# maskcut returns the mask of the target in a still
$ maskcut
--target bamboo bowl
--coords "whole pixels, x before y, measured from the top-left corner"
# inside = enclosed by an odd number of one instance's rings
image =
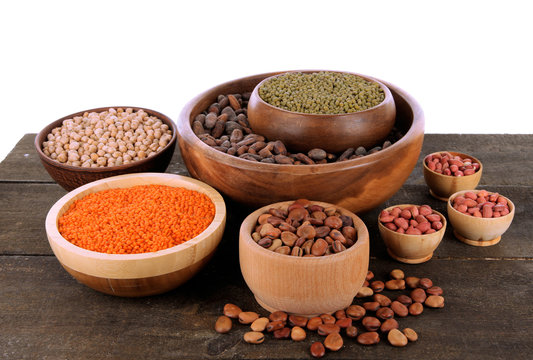
[[[382,224],[378,216],[378,226],[380,234],[387,248],[387,251],[392,258],[400,262],[411,264],[417,264],[429,261],[432,257],[434,252],[440,243],[445,233],[447,223],[445,216],[434,210],[432,211],[440,216],[443,227],[439,230],[431,234],[414,235],[398,233],[389,229]],[[412,204],[404,204],[400,205],[394,205],[384,210],[389,211],[396,207],[403,209],[414,205]]]
[[[178,175],[154,173],[142,173],[116,176],[89,183],[70,192],[57,201],[48,212],[45,224],[49,244],[61,265],[77,280],[93,289],[107,294],[128,297],[137,297],[158,294],[174,289],[191,278],[207,263],[214,253],[222,237],[225,225],[226,215],[225,203],[219,193],[209,186],[193,179]],[[137,254],[106,254],[83,249],[71,243],[61,236],[57,226],[58,220],[74,201],[91,193],[114,188],[123,188],[149,184],[157,184],[190,189],[206,194],[215,204],[215,217],[207,229],[194,238],[182,244],[156,252]]]
[[[483,165],[478,159],[470,155],[458,152],[446,151],[454,156],[458,155],[462,158],[470,158],[472,161],[480,164],[480,168],[474,174],[460,177],[444,175],[431,170],[428,167],[423,159],[423,172],[425,181],[429,188],[430,194],[435,198],[446,202],[450,196],[456,192],[464,190],[475,189],[479,183],[482,175]],[[436,153],[441,153],[445,151],[437,151],[426,156],[432,155]]]
[[[422,145],[424,133],[424,118],[422,110],[414,98],[394,85],[385,83],[392,93],[396,107],[396,126],[406,134],[398,141],[385,149],[368,156],[336,163],[309,165],[288,165],[259,163],[232,156],[214,149],[203,142],[192,131],[191,124],[195,117],[216,101],[218,95],[251,92],[260,81],[277,73],[267,73],[234,80],[214,87],[192,99],[183,109],[178,119],[178,142],[186,167],[192,176],[212,186],[234,201],[255,207],[259,207],[275,202],[304,198],[335,204],[356,213],[367,211],[374,208],[391,197],[401,187],[412,171],[418,159]]]
[[[454,198],[469,191],[476,193],[480,191],[470,190],[460,191],[450,196],[447,205],[447,211],[449,220],[454,230],[455,237],[462,242],[474,246],[489,246],[494,245],[500,242],[502,236],[510,226],[514,217],[515,211],[515,205],[510,199],[500,194],[507,200],[509,208],[509,214],[498,218],[479,218],[469,215],[464,214],[453,208],[452,204]]]
[[[348,148],[362,146],[366,148],[370,148],[383,142],[394,126],[396,111],[393,97],[387,86],[373,78],[358,74],[353,74],[378,84],[385,94],[385,99],[379,104],[367,110],[344,114],[311,114],[288,111],[267,103],[259,95],[258,89],[273,77],[266,78],[255,87],[251,95],[248,106],[248,119],[253,130],[269,139],[280,140],[289,148],[305,153],[314,148],[321,148],[332,153],[340,152]],[[304,73],[314,73],[318,71],[300,71]]]
[[[349,211],[337,206],[338,210],[343,214],[351,217],[357,230],[358,238],[355,244],[341,253],[319,257],[296,257],[288,255],[279,254],[263,248],[252,240],[251,234],[259,216],[271,208],[286,208],[294,201],[287,201],[266,206],[255,211],[245,218],[240,228],[239,239],[239,255],[241,271],[246,282],[259,304],[268,311],[280,310],[293,314],[309,316],[325,313],[329,313],[348,307],[364,282],[368,270],[369,256],[369,237],[367,228],[361,219]],[[326,207],[332,204],[312,202]]]
[[[61,186],[66,190],[70,191],[80,186],[99,179],[124,174],[146,172],[165,172],[171,160],[175,149],[177,136],[177,129],[173,121],[165,115],[150,109],[128,106],[109,106],[81,111],[70,115],[65,116],[49,124],[37,134],[34,144],[36,150],[44,167],[52,178]],[[72,118],[76,116],[81,116],[86,112],[100,112],[108,110],[110,108],[131,108],[135,111],[141,110],[145,111],[148,115],[158,117],[164,124],[168,125],[172,132],[172,137],[168,144],[160,151],[153,156],[127,164],[111,167],[89,168],[67,165],[54,160],[45,154],[42,150],[42,144],[46,139],[47,135],[55,128],[61,125],[64,120]]]

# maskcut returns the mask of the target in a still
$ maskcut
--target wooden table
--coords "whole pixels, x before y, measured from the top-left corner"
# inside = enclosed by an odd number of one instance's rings
[[[40,163],[33,147],[34,133],[24,136],[0,166],[0,358],[13,359],[120,359],[299,358],[309,358],[310,341],[320,337],[313,333],[303,343],[275,340],[269,335],[263,345],[250,345],[241,340],[246,327],[238,324],[228,335],[214,333],[213,326],[225,303],[230,302],[264,314],[243,281],[238,264],[238,227],[248,210],[228,201],[228,221],[224,237],[214,258],[199,274],[183,286],[164,295],[131,299],[104,295],[78,283],[62,269],[48,245],[44,227],[45,216],[52,204],[67,192],[52,181]],[[348,338],[342,351],[327,354],[325,358],[408,359],[532,359],[533,352],[533,135],[431,135],[426,135],[422,154],[447,149],[471,154],[484,162],[484,171],[480,187],[505,194],[515,202],[516,212],[514,222],[498,244],[490,247],[476,247],[465,245],[454,238],[450,226],[433,259],[422,265],[407,265],[395,262],[387,255],[377,229],[378,208],[361,216],[369,229],[371,241],[370,269],[381,279],[385,279],[390,270],[401,267],[408,275],[428,277],[444,289],[446,303],[444,309],[426,309],[422,315],[399,319],[400,327],[411,327],[419,333],[419,341],[404,348],[393,348],[384,339],[377,346],[365,347]],[[400,203],[427,203],[439,211],[446,213],[445,204],[430,197],[422,175],[420,161],[404,186],[383,207]],[[167,172],[187,175],[178,149]]]

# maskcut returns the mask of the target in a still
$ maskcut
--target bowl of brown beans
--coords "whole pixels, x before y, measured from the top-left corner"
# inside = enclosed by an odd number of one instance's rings
[[[253,131],[247,116],[249,102],[253,90],[261,81],[280,72],[250,76],[230,81],[216,86],[202,93],[190,101],[182,110],[177,124],[180,150],[185,164],[191,176],[206,182],[233,200],[254,207],[260,207],[276,202],[300,198],[306,198],[338,205],[356,213],[372,209],[389,198],[401,187],[415,166],[422,146],[424,131],[424,118],[422,110],[414,98],[396,86],[383,82],[393,95],[396,112],[394,127],[382,144],[372,147],[354,145],[335,154],[319,148],[304,152],[295,151],[278,139],[266,137]]]
[[[431,259],[435,250],[440,243],[444,235],[446,227],[446,220],[444,216],[427,205],[402,204],[393,206],[382,210],[378,218],[378,225],[380,234],[387,248],[389,255],[396,260],[404,263],[415,264],[426,262]]]
[[[498,193],[485,190],[467,190],[460,191],[450,196],[447,205],[447,211],[449,220],[454,230],[454,235],[461,241],[469,245],[478,246],[488,246],[497,244],[501,239],[502,234],[505,233],[511,224],[515,213],[515,207],[513,202],[508,198]]]
[[[220,194],[211,187],[197,180],[179,175],[158,173],[140,173],[115,176],[98,180],[82,186],[66,194],[51,207],[46,218],[45,227],[50,246],[64,269],[80,282],[98,291],[115,296],[135,297],[159,294],[176,288],[194,276],[211,258],[221,239],[225,227],[226,211],[225,204]]]
[[[137,107],[117,106],[91,109],[82,111],[62,117],[48,125],[37,134],[34,144],[42,164],[53,179],[61,186],[68,191],[90,182],[107,177],[123,174],[145,172],[164,172],[168,166],[173,155],[176,144],[177,134],[176,126],[170,118],[156,111]]]
[[[294,201],[281,202],[268,205],[253,212],[242,223],[239,234],[239,255],[241,271],[248,286],[261,306],[271,312],[279,310],[294,314],[310,316],[316,314],[329,313],[349,306],[365,280],[368,269],[369,255],[369,237],[367,229],[362,220],[351,212],[341,207],[327,203],[301,199]]]
[[[447,201],[450,195],[462,190],[475,189],[481,179],[483,167],[482,163],[476,158],[470,155],[453,151],[441,151],[428,154],[423,161],[423,172],[425,181],[429,188],[429,191],[432,196],[440,200]]]

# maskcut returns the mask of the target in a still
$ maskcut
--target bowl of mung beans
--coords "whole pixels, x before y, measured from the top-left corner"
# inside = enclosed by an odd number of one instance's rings
[[[403,184],[417,163],[424,136],[424,116],[421,108],[414,98],[397,86],[382,81],[392,93],[396,109],[396,117],[393,129],[383,144],[372,148],[350,147],[340,152],[332,153],[317,148],[306,153],[291,149],[282,142],[253,132],[247,118],[247,109],[252,90],[263,80],[278,73],[266,73],[233,80],[216,86],[202,93],[190,101],[181,112],[177,124],[180,150],[185,164],[190,174],[215,188],[233,200],[254,207],[260,207],[274,202],[285,201],[302,197],[335,204],[357,213],[372,209],[390,198]]]
[[[51,208],[46,217],[45,226],[49,243],[56,257],[65,270],[80,282],[95,290],[112,295],[127,297],[135,297],[159,294],[176,288],[194,276],[212,257],[223,235],[226,217],[226,210],[223,198],[215,189],[197,180],[179,175],[158,173],[139,173],[115,176],[95,181],[77,188],[59,199]]]
[[[260,82],[253,90],[248,105],[248,117],[252,130],[271,139],[282,140],[287,147],[304,152],[319,147],[329,152],[339,152],[351,147],[373,147],[383,142],[394,126],[396,110],[393,97],[388,87],[374,78],[354,73],[331,71],[293,71],[269,77]]]
[[[177,132],[175,124],[169,117],[156,111],[144,108],[125,106],[115,106],[90,109],[65,116],[49,124],[37,134],[34,144],[42,164],[53,179],[67,191],[96,180],[116,175],[143,172],[164,172],[168,166],[173,155],[176,144]]]
[[[369,234],[364,222],[357,216],[344,208],[328,203],[300,199],[293,201],[280,202],[268,205],[253,212],[245,218],[241,225],[239,235],[239,256],[241,271],[248,286],[261,306],[271,312],[279,310],[293,314],[309,316],[325,313],[330,313],[350,305],[363,284],[368,270],[369,258]]]

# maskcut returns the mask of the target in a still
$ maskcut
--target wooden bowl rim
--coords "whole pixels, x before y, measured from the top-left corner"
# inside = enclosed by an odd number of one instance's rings
[[[369,244],[369,233],[367,228],[362,219],[350,211],[340,206],[320,201],[309,201],[313,204],[320,205],[324,207],[328,207],[332,206],[338,209],[342,214],[350,216],[354,222],[358,237],[357,241],[350,247],[339,253],[321,256],[311,257],[302,257],[280,254],[262,247],[253,240],[251,234],[244,228],[253,222],[252,226],[256,223],[259,216],[267,212],[267,210],[273,207],[279,208],[294,203],[295,200],[286,201],[269,204],[258,209],[248,215],[241,224],[238,237],[248,245],[254,247],[265,256],[281,261],[289,262],[300,261],[316,262],[329,261],[326,259],[336,259],[340,260],[344,257],[349,257],[352,253]]]
[[[281,71],[254,75],[232,80],[215,86],[199,94],[189,101],[182,110],[178,118],[177,126],[179,135],[183,141],[187,142],[192,146],[198,147],[203,151],[204,156],[222,164],[250,171],[270,173],[274,172],[289,173],[295,175],[304,175],[316,172],[324,173],[335,172],[349,168],[363,167],[385,158],[396,157],[396,149],[401,147],[418,132],[424,128],[424,117],[422,109],[416,100],[402,89],[382,80],[379,80],[398,95],[406,101],[412,114],[412,124],[402,138],[390,146],[375,153],[360,158],[325,164],[301,165],[279,164],[262,163],[248,160],[227,154],[212,148],[199,139],[193,132],[191,126],[192,121],[191,116],[195,105],[209,93],[222,88],[228,87],[235,83],[262,77],[268,77],[277,74],[284,73],[287,71]]]
[[[226,212],[225,202],[218,191],[206,184],[198,180],[176,174],[160,173],[134,173],[114,176],[94,181],[77,188],[68,193],[62,197],[50,208],[45,221],[45,228],[50,240],[59,246],[70,252],[86,258],[115,261],[136,261],[140,260],[153,259],[182,251],[197,245],[203,241],[220,227],[225,224]],[[205,230],[195,237],[181,244],[165,249],[154,252],[135,254],[112,254],[102,253],[82,248],[73,244],[64,238],[59,232],[57,225],[58,218],[68,209],[72,202],[89,194],[100,191],[90,191],[95,187],[104,184],[108,184],[112,188],[120,188],[120,186],[113,186],[119,183],[130,178],[149,179],[153,179],[157,180],[164,179],[188,186],[186,188],[198,191],[207,194],[215,206],[215,215],[211,223]],[[147,182],[147,184],[158,184],[158,182]],[[176,187],[186,187],[184,186],[173,186]]]
[[[252,96],[256,96],[257,101],[272,109],[283,113],[301,115],[302,117],[315,118],[324,118],[332,120],[341,117],[348,117],[360,114],[363,115],[386,105],[391,101],[394,103],[394,101],[391,93],[387,86],[380,81],[370,76],[346,71],[324,70],[293,70],[267,77],[255,86],[252,92]],[[370,108],[360,111],[347,113],[331,114],[324,114],[306,113],[291,111],[278,107],[268,103],[262,99],[258,92],[260,87],[266,82],[273,78],[279,77],[288,73],[303,73],[308,74],[317,73],[320,72],[330,72],[350,74],[360,77],[367,81],[377,83],[383,91],[386,97],[378,104]]]
[[[425,170],[426,170],[431,174],[444,179],[457,178],[455,179],[467,178],[471,176],[475,176],[477,173],[481,174],[483,169],[483,165],[482,162],[478,159],[470,155],[464,153],[453,151],[438,151],[430,153],[424,156],[422,161],[424,169]],[[461,176],[459,177],[450,175],[446,175],[438,173],[430,169],[429,168],[425,162],[425,158],[431,155],[439,153],[443,153],[441,152],[447,152],[455,156],[457,155],[462,157],[466,157],[471,159],[478,163],[479,163],[480,167],[474,174]]]
[[[431,208],[433,212],[439,215],[443,224],[443,227],[434,233],[417,235],[415,234],[404,234],[393,231],[384,226],[379,219],[381,215],[378,215],[378,225],[380,229],[384,230],[387,234],[397,236],[400,238],[411,239],[415,239],[412,237],[425,237],[436,236],[437,233],[443,236],[447,226],[447,221],[444,215],[435,209]],[[401,204],[399,205],[393,205],[386,208],[381,211],[385,210],[389,211],[396,207],[398,207],[402,209],[413,206],[420,206],[422,205],[410,204]]]
[[[498,194],[506,199],[508,203],[510,211],[509,214],[500,217],[494,218],[479,218],[469,215],[464,214],[453,208],[452,202],[457,196],[462,195],[467,192],[472,192],[477,194],[480,191],[484,190],[490,193],[490,190],[480,189],[474,190],[462,190],[455,193],[450,196],[447,202],[447,209],[449,213],[450,211],[459,216],[463,216],[466,219],[471,219],[474,221],[494,221],[492,222],[501,221],[506,221],[514,218],[515,210],[515,206],[513,202],[507,197],[499,193]]]
[[[34,144],[40,158],[48,164],[57,168],[80,173],[108,173],[117,171],[121,171],[143,165],[157,158],[169,148],[175,145],[177,138],[177,127],[171,118],[157,111],[141,107],[129,106],[109,106],[90,109],[73,113],[52,122],[42,129],[35,137]],[[168,144],[153,156],[140,160],[133,161],[127,164],[110,167],[84,168],[80,166],[67,165],[54,160],[42,152],[42,144],[46,136],[55,128],[61,125],[64,120],[70,119],[76,116],[80,116],[87,112],[100,112],[107,111],[111,108],[117,109],[120,108],[131,108],[137,111],[142,110],[152,116],[156,116],[171,128],[172,136]]]

